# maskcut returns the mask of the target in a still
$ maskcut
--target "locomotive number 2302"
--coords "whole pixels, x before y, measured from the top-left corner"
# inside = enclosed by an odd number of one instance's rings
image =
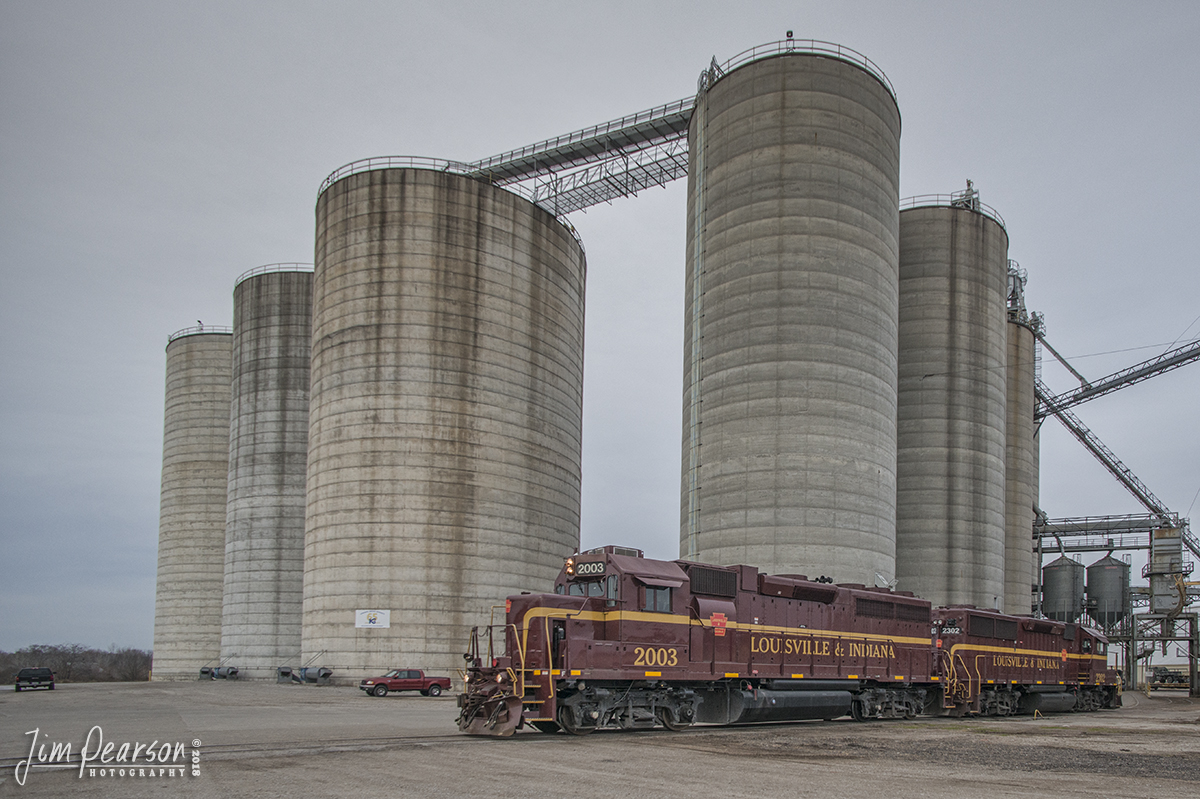
[[[676,648],[634,647],[635,666],[678,666],[678,653]]]

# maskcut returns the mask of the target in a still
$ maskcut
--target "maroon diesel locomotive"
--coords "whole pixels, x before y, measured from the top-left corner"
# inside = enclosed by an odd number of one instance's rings
[[[835,718],[911,718],[919,714],[992,715],[1119,706],[1119,676],[1107,667],[1106,639],[1082,627],[961,606],[937,608],[910,593],[790,575],[767,575],[750,566],[719,567],[688,562],[645,559],[639,550],[608,546],[568,558],[551,594],[524,594],[507,599],[504,622],[474,629],[467,654],[458,724],[465,733],[506,736],[527,723],[540,730],[584,734],[603,727],[679,729],[698,722],[719,724]]]

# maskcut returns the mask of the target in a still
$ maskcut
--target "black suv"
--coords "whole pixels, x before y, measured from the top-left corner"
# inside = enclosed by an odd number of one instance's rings
[[[24,688],[47,688],[53,691],[55,687],[54,674],[50,668],[24,668],[19,671],[15,681],[15,689],[18,693]]]

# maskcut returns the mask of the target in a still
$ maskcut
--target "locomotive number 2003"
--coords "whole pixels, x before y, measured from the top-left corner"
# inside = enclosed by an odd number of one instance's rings
[[[672,648],[634,647],[635,666],[678,666],[678,656],[677,649]]]

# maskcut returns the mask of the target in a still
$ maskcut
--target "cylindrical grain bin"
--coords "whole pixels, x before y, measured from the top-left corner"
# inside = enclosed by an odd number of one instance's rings
[[[955,200],[948,195],[913,198],[900,213],[900,271],[896,568],[897,585],[939,605],[968,604],[989,608],[1005,607],[1005,475],[1007,235],[997,216],[975,199]]]
[[[1089,615],[1100,625],[1107,628],[1116,624],[1129,614],[1130,606],[1130,565],[1111,556],[1111,554],[1087,567],[1086,572],[1087,582],[1086,591],[1089,602]]]
[[[167,348],[164,436],[152,677],[157,680],[196,679],[202,666],[216,666],[220,652],[229,448],[231,379],[231,330],[200,326],[179,331],[170,337]]]
[[[767,572],[821,574],[843,581],[867,583],[894,574],[899,137],[900,114],[888,79],[866,58],[838,45],[789,41],[757,48],[704,73],[690,126],[680,556],[704,562],[752,564]]]
[[[1012,614],[1029,614],[1033,605],[1033,585],[1039,582],[1033,549],[1032,528],[1036,498],[1036,475],[1034,462],[1036,451],[1034,415],[1035,339],[1031,326],[1033,322],[1026,309],[1024,301],[1025,276],[1010,260],[1007,335],[1006,443],[1005,484],[1005,612]]]
[[[455,173],[450,163],[385,158],[349,165],[329,177],[318,198],[302,647],[307,661],[334,669],[334,680],[352,681],[399,666],[448,672],[461,666],[470,628],[488,621],[491,608],[519,591],[545,590],[579,543],[585,257],[572,231],[544,210],[512,193]]]
[[[1085,570],[1082,564],[1063,555],[1042,569],[1043,598],[1043,615],[1055,620],[1073,623],[1078,619],[1082,610],[1082,602],[1085,592]]]
[[[228,487],[221,653],[224,661],[239,668],[241,677],[272,678],[280,666],[300,667],[309,403],[313,274],[311,265],[273,264],[251,270],[239,277],[234,289],[234,310]]]

